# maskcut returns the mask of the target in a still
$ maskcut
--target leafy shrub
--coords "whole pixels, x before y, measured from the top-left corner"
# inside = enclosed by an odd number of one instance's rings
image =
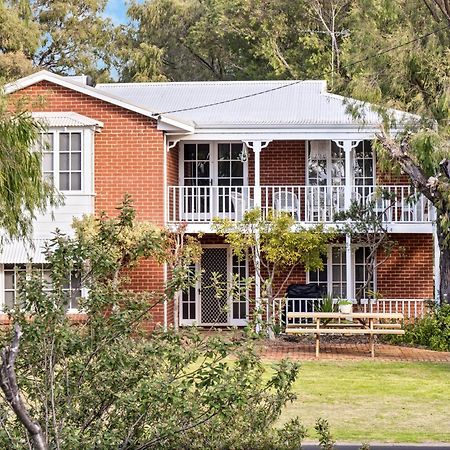
[[[418,346],[423,346],[432,350],[441,351],[450,351],[450,305],[446,304],[432,309],[430,313],[423,318],[415,321],[405,326],[405,335],[392,337],[389,342],[402,343]]]
[[[44,444],[35,449],[102,449],[143,450],[152,448],[165,449],[298,449],[305,434],[303,427],[295,419],[280,429],[274,426],[285,404],[293,400],[292,385],[298,374],[298,364],[283,361],[275,366],[271,376],[265,377],[264,368],[250,341],[231,342],[218,336],[206,337],[193,330],[145,333],[142,326],[148,320],[153,306],[164,300],[164,293],[154,292],[137,293],[127,289],[127,273],[142,257],[163,260],[166,250],[163,233],[148,225],[135,223],[133,209],[125,202],[117,219],[102,217],[98,220],[86,219],[78,224],[75,237],[56,235],[48,254],[52,284],[45,283],[39,273],[26,277],[20,289],[18,307],[10,313],[15,330],[5,330],[2,341],[5,359],[10,354],[15,341],[17,357],[10,365],[1,360],[0,384],[6,395],[14,381],[8,374],[13,370],[18,383],[18,397],[3,395],[0,399],[0,448],[17,449],[30,448],[29,441],[38,434],[25,431],[26,422],[12,409],[12,399],[18,398],[40,432]],[[89,297],[78,299],[85,317],[81,323],[73,323],[65,312],[67,301],[66,281],[76,271],[89,291]]]

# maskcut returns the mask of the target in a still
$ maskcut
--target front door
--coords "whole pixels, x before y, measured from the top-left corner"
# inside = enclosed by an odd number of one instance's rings
[[[180,305],[180,321],[182,325],[219,326],[225,326],[229,325],[242,326],[247,324],[248,310],[248,295],[245,283],[240,281],[247,278],[247,262],[240,260],[235,256],[231,256],[231,249],[225,245],[210,245],[203,247],[201,262],[191,269],[198,273],[196,286],[182,293]],[[233,280],[238,282],[231,291]]]
[[[200,325],[228,325],[228,313],[227,309],[228,301],[227,285],[228,273],[228,249],[225,247],[208,247],[203,249],[201,260],[202,273],[201,276],[200,302]]]

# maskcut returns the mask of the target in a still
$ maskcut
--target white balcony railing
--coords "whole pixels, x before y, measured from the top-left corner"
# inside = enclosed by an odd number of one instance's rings
[[[169,186],[167,198],[168,222],[209,223],[215,217],[240,220],[246,210],[251,209],[255,206],[255,187],[251,186]],[[345,186],[260,186],[261,209],[264,216],[271,210],[290,213],[298,222],[312,223],[323,222],[332,222],[336,213],[345,209]],[[375,208],[387,223],[400,223],[429,222],[433,220],[433,209],[431,203],[424,196],[417,194],[412,186],[400,185],[385,185],[381,186],[352,186],[351,200],[363,203],[374,201]]]

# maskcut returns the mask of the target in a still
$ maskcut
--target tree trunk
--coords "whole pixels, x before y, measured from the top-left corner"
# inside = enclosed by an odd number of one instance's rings
[[[14,332],[11,344],[3,349],[1,354],[2,360],[0,368],[0,386],[4,393],[6,400],[16,415],[18,419],[26,429],[29,434],[34,450],[47,450],[48,448],[42,429],[39,424],[29,415],[21,396],[16,377],[15,368],[15,361],[19,351],[20,340],[22,332],[20,326],[16,323],[14,326]]]
[[[440,290],[439,295],[441,304],[446,303],[450,303],[450,249],[445,243],[446,232],[442,228],[438,220],[436,221],[437,228],[437,233],[439,246],[440,258],[439,270],[440,278]]]
[[[179,316],[180,298],[179,299],[180,294],[176,292],[173,300],[174,306],[174,329],[177,333],[179,330]]]

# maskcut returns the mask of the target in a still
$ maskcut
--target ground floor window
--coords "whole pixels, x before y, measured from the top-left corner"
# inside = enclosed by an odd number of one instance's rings
[[[0,291],[0,308],[3,312],[17,305],[21,279],[32,273],[37,271],[41,276],[43,281],[44,291],[51,292],[53,285],[51,275],[51,271],[48,266],[40,264],[39,265],[23,264],[5,264],[0,266],[0,285],[2,288]],[[74,273],[63,288],[67,296],[67,302],[66,309],[70,312],[74,312],[78,311],[78,300],[83,295],[80,276]]]
[[[347,295],[347,288],[346,269],[347,265],[346,256],[346,250],[344,245],[330,247],[328,253],[323,259],[323,270],[308,271],[308,282],[317,284],[322,287],[324,291],[336,298],[345,298]],[[365,285],[368,278],[368,273],[367,258],[369,250],[367,247],[352,248],[353,256],[353,264],[354,295]],[[373,278],[360,297],[364,299],[369,297],[369,291],[374,291],[374,281]]]

